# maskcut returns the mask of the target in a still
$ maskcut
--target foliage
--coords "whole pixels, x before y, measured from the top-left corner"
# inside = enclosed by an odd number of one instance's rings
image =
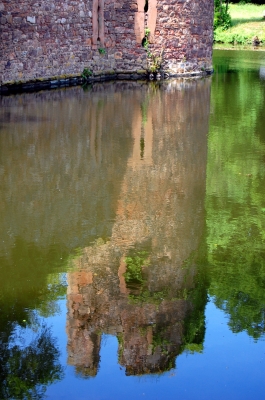
[[[188,314],[184,322],[184,335],[182,339],[182,346],[181,351],[186,351],[192,353],[197,352],[201,353],[203,350],[203,346],[205,334],[206,327],[205,322],[205,307],[207,303],[208,299],[207,295],[208,279],[208,272],[205,267],[205,250],[201,245],[201,249],[199,249],[199,259],[197,260],[198,268],[195,287],[189,291],[188,296],[188,300],[192,306],[192,310]]]
[[[252,40],[243,32],[242,31],[238,32],[229,31],[225,31],[221,28],[217,28],[214,34],[215,36],[215,41],[219,43],[225,43],[239,44],[243,45],[250,44]]]
[[[117,336],[118,344],[118,357],[120,363],[121,359],[121,358],[123,354],[124,348],[124,342],[123,333],[117,333],[116,338]]]
[[[162,54],[163,56],[163,49],[160,54],[159,56],[155,55],[152,53],[150,53],[149,60],[149,71],[152,73],[157,73],[161,68],[163,59]]]
[[[154,353],[155,349],[158,347],[160,347],[163,352],[163,350],[165,351],[170,344],[170,341],[166,338],[167,336],[168,330],[166,326],[164,327],[160,327],[160,329],[157,328],[154,332],[153,334],[152,341],[152,353]]]
[[[203,351],[203,343],[198,343],[200,344],[194,343],[188,343],[187,345],[186,343],[184,350],[192,354],[197,353],[202,353]]]
[[[98,49],[99,53],[99,54],[104,55],[106,54],[106,49],[104,48],[100,48]]]
[[[88,79],[91,75],[92,77],[92,71],[90,69],[86,68],[84,68],[82,74],[83,75],[81,75],[84,80]]]
[[[222,26],[216,28],[214,32],[214,36],[215,42],[222,43],[245,44],[251,44],[254,37],[257,36],[263,43],[265,39],[264,18],[263,17],[264,7],[252,4],[229,4],[229,12],[231,16],[231,25],[228,30],[223,30]]]
[[[28,318],[28,310],[36,308],[45,316],[52,315],[56,312],[54,306],[56,299],[60,298],[66,294],[66,283],[63,277],[60,273],[64,268],[67,263],[68,256],[67,252],[58,246],[53,246],[43,249],[34,243],[29,243],[18,237],[15,240],[11,253],[8,257],[1,257],[0,270],[1,275],[0,288],[0,330],[7,331],[8,320],[12,326],[12,322],[16,322],[20,323]]]
[[[142,42],[143,47],[144,47],[147,52],[148,57],[149,55],[149,46],[150,44],[148,39],[149,39],[150,30],[151,29],[147,28],[145,30],[145,36]]]
[[[149,37],[150,33],[150,29],[146,27],[145,32],[145,36],[142,42],[143,46],[145,49],[147,53],[148,69],[149,72],[153,74],[158,72],[160,71],[162,67],[163,57],[163,48],[161,51],[159,55],[155,55],[150,49]]]
[[[19,346],[18,339],[14,340],[15,343],[10,342],[8,346],[3,346],[0,353],[1,365],[1,379],[2,385],[0,388],[0,393],[1,399],[13,398],[20,399],[42,399],[45,393],[46,387],[53,382],[62,378],[63,374],[63,370],[59,362],[59,351],[48,327],[42,324],[40,331],[36,334],[34,339],[26,346]]]
[[[198,304],[194,304],[194,308],[192,313],[186,318],[185,323],[185,331],[183,341],[182,351],[188,351],[192,353],[196,351],[197,352],[202,352],[203,348],[203,344],[205,335],[205,315],[204,311],[206,300],[203,308],[198,308]]]
[[[64,298],[66,293],[67,287],[67,283],[66,279],[65,274],[53,273],[55,274],[48,274],[46,282],[45,287],[40,291],[39,296],[42,301],[38,308],[39,314],[44,317],[47,317],[58,314],[60,310],[58,303],[58,300]]]
[[[144,154],[145,142],[143,137],[141,137],[140,140],[140,156],[142,160],[144,156]]]
[[[265,212],[264,192],[265,178],[265,168],[264,164],[265,150],[264,130],[259,121],[264,109],[265,97],[263,87],[253,79],[248,79],[250,74],[248,70],[239,74],[228,65],[227,83],[223,85],[213,85],[212,89],[213,99],[212,107],[214,111],[211,117],[211,129],[209,133],[208,152],[206,209],[207,213],[207,236],[209,271],[211,282],[209,293],[213,297],[215,304],[229,315],[229,325],[233,332],[245,331],[256,340],[265,334]],[[224,111],[227,119],[224,121]]]
[[[59,273],[67,262],[67,253],[58,246],[52,246],[43,249],[34,243],[29,243],[18,237],[15,241],[11,252],[8,256],[2,256],[0,266],[1,279],[0,286],[0,330],[1,334],[0,359],[0,393],[0,399],[11,398],[40,398],[45,386],[59,376],[58,351],[54,340],[48,328],[35,322],[32,309],[38,310],[38,315],[49,316],[58,313],[57,300],[66,294],[66,284],[64,275]],[[27,345],[19,345],[14,338],[14,331],[22,332],[31,330],[34,332],[38,332],[32,342]],[[49,367],[52,375],[48,373]],[[23,371],[24,367],[28,371]]]
[[[140,105],[141,109],[142,123],[144,126],[147,122],[147,114],[149,106],[150,99],[150,95],[147,95],[141,103]]]
[[[217,27],[221,27],[224,30],[228,29],[231,25],[231,17],[228,11],[228,0],[227,0],[225,4],[220,0],[214,0],[214,31]]]
[[[147,255],[148,253],[144,251],[140,251],[135,255],[126,257],[125,259],[126,265],[126,271],[124,274],[126,284],[135,283],[143,283],[144,279],[143,280],[142,268],[143,266],[147,266],[149,264]]]

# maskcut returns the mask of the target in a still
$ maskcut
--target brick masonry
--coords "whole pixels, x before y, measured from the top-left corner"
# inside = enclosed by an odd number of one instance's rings
[[[147,52],[142,45],[146,27],[150,29],[149,40],[150,44],[149,49],[151,53],[157,56],[163,52],[163,70],[170,75],[176,75],[188,73],[198,73],[211,68],[212,54],[212,40],[213,0],[123,0],[119,2],[112,0],[19,0],[0,0],[0,85],[11,83],[76,76],[80,76],[85,67],[97,74],[130,73],[141,73],[148,68]]]

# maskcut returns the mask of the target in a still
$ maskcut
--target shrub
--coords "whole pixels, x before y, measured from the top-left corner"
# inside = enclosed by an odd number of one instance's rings
[[[216,28],[220,27],[224,30],[228,29],[231,25],[231,17],[228,11],[228,0],[224,5],[222,1],[223,0],[214,0],[214,30],[216,30]]]
[[[85,80],[91,76],[92,76],[92,71],[85,67],[83,70],[82,75],[81,75],[84,80]]]

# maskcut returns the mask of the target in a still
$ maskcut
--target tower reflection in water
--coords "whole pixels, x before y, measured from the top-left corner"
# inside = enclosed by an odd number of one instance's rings
[[[68,274],[68,291],[67,295],[68,313],[67,323],[68,345],[68,364],[75,366],[76,372],[84,376],[96,376],[100,362],[101,333],[116,335],[118,340],[118,361],[126,370],[127,375],[158,373],[174,368],[176,356],[185,350],[202,351],[205,329],[204,310],[207,299],[206,294],[207,281],[200,260],[203,247],[204,225],[205,221],[204,208],[206,173],[207,140],[210,94],[210,80],[193,82],[178,81],[162,84],[159,89],[153,84],[122,106],[131,109],[131,132],[133,144],[123,178],[111,235],[108,239],[99,238],[90,246],[83,249],[82,255],[73,261],[73,269]],[[91,142],[93,146],[93,121],[90,128]],[[97,150],[102,145],[97,142]]]

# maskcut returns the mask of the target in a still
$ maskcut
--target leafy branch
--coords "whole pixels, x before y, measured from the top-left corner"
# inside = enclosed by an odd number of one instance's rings
[[[148,65],[148,71],[151,73],[156,73],[161,69],[163,60],[163,55],[164,49],[162,49],[159,55],[156,55],[152,52],[151,51],[149,45],[150,47],[149,37],[150,33],[150,29],[147,27],[145,30],[145,36],[143,40],[143,46],[145,49],[147,53]]]

